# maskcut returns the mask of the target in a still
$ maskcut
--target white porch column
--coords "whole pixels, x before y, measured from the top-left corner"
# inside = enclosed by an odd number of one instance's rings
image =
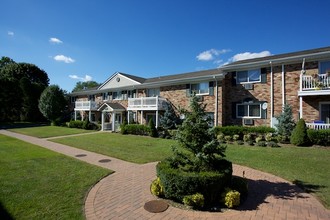
[[[74,119],[76,122],[77,118],[77,111],[74,111]]]
[[[299,119],[303,118],[303,107],[302,96],[300,96],[299,99]]]
[[[112,119],[112,131],[115,131],[115,118],[116,114],[114,111],[111,115]]]
[[[102,126],[101,130],[104,131],[104,114],[105,114],[102,110],[101,119],[101,128]]]
[[[91,111],[89,111],[89,121],[91,121]]]
[[[158,119],[159,115],[158,114],[158,110],[156,110],[156,120],[155,127],[158,128]]]
[[[130,111],[127,111],[127,124],[130,124]]]

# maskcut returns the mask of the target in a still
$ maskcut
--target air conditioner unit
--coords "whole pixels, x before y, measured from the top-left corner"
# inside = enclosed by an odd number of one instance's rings
[[[253,90],[253,88],[254,88],[252,83],[247,83],[249,84],[244,84],[244,88],[247,90]]]
[[[252,119],[244,119],[243,121],[244,125],[253,125],[254,124],[254,120]]]

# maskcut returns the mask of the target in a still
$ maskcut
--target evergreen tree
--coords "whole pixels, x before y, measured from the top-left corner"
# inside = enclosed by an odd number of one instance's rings
[[[212,118],[207,117],[205,110],[206,105],[202,103],[198,102],[198,97],[194,95],[191,99],[190,106],[191,111],[186,113],[186,117],[181,126],[179,126],[177,138],[180,146],[186,149],[191,152],[190,156],[181,152],[175,151],[182,158],[187,161],[191,165],[193,170],[199,171],[204,170],[212,170],[216,169],[217,161],[223,157],[225,157],[225,151],[226,147],[221,145],[220,144],[215,135],[213,129],[209,127],[209,122]],[[187,159],[191,156],[192,155],[191,159]]]
[[[307,128],[304,119],[300,119],[297,124],[296,126],[292,132],[292,134],[290,138],[290,143],[297,146],[306,146],[310,144],[310,142],[307,133]]]
[[[170,104],[166,104],[165,109],[164,115],[160,117],[160,126],[166,130],[175,129],[179,121],[179,119],[177,115],[176,115],[174,110]]]
[[[285,141],[289,141],[291,134],[296,125],[294,120],[293,117],[291,105],[285,104],[283,108],[283,112],[278,116],[276,117],[278,121],[278,124],[276,125],[278,134],[283,137],[284,142]]]
[[[158,137],[158,133],[153,121],[153,119],[150,119],[149,121],[150,135],[152,137]]]

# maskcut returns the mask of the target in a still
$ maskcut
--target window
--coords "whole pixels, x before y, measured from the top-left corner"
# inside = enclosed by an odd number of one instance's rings
[[[105,92],[107,93],[103,93],[103,100],[109,100],[109,92]]]
[[[150,122],[151,118],[156,126],[156,114],[152,113],[147,113],[146,116],[146,120],[147,124],[149,124],[149,120]]]
[[[320,62],[319,69],[319,74],[327,74],[325,73],[330,72],[330,61],[322,61],[324,62]]]
[[[89,95],[89,101],[95,101],[95,95]]]
[[[261,104],[259,103],[252,103],[248,102],[250,103],[246,103],[238,104],[236,106],[236,117],[239,118],[261,118]]]
[[[191,92],[196,94],[197,95],[204,95],[209,94],[209,82],[201,82],[203,83],[191,84]]]
[[[237,84],[244,83],[261,82],[261,73],[260,69],[254,69],[256,70],[239,71],[237,73],[237,77],[236,82]]]
[[[160,89],[158,88],[151,88],[153,89],[148,89],[147,92],[147,96],[149,97],[153,97],[160,96]]]
[[[320,120],[325,123],[330,123],[330,103],[328,102],[323,102],[321,103],[320,104]]]
[[[128,98],[136,98],[136,90],[129,90],[128,93]]]
[[[116,92],[118,91],[112,93],[112,99],[115,100],[121,100],[121,92]]]

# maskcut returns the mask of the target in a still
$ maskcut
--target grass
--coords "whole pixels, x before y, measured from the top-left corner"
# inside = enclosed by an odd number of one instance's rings
[[[84,219],[83,207],[84,203],[84,199],[89,189],[99,180],[110,173],[111,171],[96,167],[88,164],[62,155],[39,147],[7,136],[0,135],[0,177],[0,216],[5,219]]]
[[[147,137],[143,136],[125,135],[118,134],[114,133],[96,133],[92,134],[80,136],[76,136],[54,139],[51,141],[79,148],[98,153],[105,155],[132,162],[141,164],[145,163],[158,161],[162,160],[172,153],[171,146],[176,143],[172,140],[164,139]]]
[[[20,128],[8,129],[8,130],[19,133],[36,137],[41,138],[45,138],[62,136],[69,135],[94,132],[96,131],[71,128],[55,126],[36,126],[34,127],[24,127]]]
[[[307,148],[297,147],[285,147],[277,148],[244,146],[238,145],[228,145],[226,153],[228,159],[234,163],[246,166],[277,175],[287,180],[294,182],[298,185],[306,189],[306,191],[314,193],[323,203],[328,209],[330,206],[330,148],[317,148],[311,147]],[[143,163],[159,161],[171,155],[171,146],[177,143],[172,140],[157,139],[148,137],[134,136],[109,133],[99,133],[81,136],[75,136],[51,140],[56,142],[76,147],[137,163]]]

